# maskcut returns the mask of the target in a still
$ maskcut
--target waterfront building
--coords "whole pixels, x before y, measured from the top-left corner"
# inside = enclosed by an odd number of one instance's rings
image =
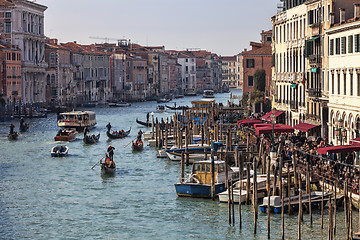
[[[0,105],[3,110],[5,105],[11,103],[16,103],[11,106],[19,105],[22,101],[21,84],[22,80],[21,79],[21,50],[4,42],[0,43],[0,70],[1,68],[0,75]]]
[[[124,94],[126,74],[126,61],[127,57],[126,54],[122,53],[112,53],[110,57],[110,73],[111,75],[110,82],[109,86],[111,94],[110,99],[113,100],[119,101],[125,99]]]
[[[47,65],[44,58],[45,48],[44,21],[44,12],[47,8],[47,7],[31,1],[23,0],[4,0],[0,2],[0,22],[2,26],[0,32],[3,40],[12,45],[18,46],[21,50],[22,64],[21,72],[22,70],[22,101],[26,103],[45,103],[46,100],[45,95],[46,90],[45,89],[46,84],[45,77],[45,69]]]
[[[327,74],[329,77],[329,83],[328,87],[329,93],[329,101],[328,105],[329,109],[329,140],[336,145],[341,144],[349,144],[350,140],[360,136],[360,108],[359,104],[360,100],[360,14],[360,3],[354,5],[354,10],[348,15],[346,10],[342,7],[338,13],[339,22],[332,25],[326,32],[328,39],[328,46],[325,50],[328,55],[328,65]],[[336,21],[336,16],[332,21]]]
[[[125,92],[125,96],[127,101],[143,101],[150,97],[150,91],[148,85],[147,77],[148,73],[147,68],[147,59],[144,59],[140,56],[128,56],[126,64],[126,71]]]
[[[181,66],[182,90],[185,91],[189,89],[193,89],[196,90],[197,88],[196,73],[196,58],[187,54],[183,52],[178,52],[177,58],[178,64],[182,65]]]
[[[254,75],[257,70],[265,70],[266,76],[266,90],[269,94],[271,82],[272,67],[272,55],[271,42],[272,30],[269,31],[262,31],[261,36],[261,43],[254,42],[250,42],[251,50],[248,51],[247,49],[240,53],[237,58],[239,63],[241,62],[243,64],[238,67],[242,70],[238,70],[240,80],[242,84],[243,95],[254,90]]]
[[[222,56],[224,57],[220,57],[220,59],[222,63],[222,85],[224,85],[228,88],[236,88],[237,86],[237,74],[236,65],[237,57],[235,56]]]

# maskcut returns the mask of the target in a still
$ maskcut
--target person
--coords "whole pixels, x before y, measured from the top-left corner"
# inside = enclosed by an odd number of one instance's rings
[[[146,116],[147,120],[147,124],[149,121],[149,111]]]
[[[22,116],[20,119],[20,126],[23,126],[24,124],[24,120]]]
[[[142,136],[143,132],[142,133],[141,128],[138,133],[137,140],[137,141],[141,141],[142,140]]]
[[[112,127],[110,123],[110,121],[106,126],[106,127],[108,131],[109,133],[111,128]]]
[[[14,127],[15,127],[11,122],[10,129],[10,134],[13,134],[14,132]]]
[[[115,148],[113,146],[109,145],[107,151],[108,154],[110,159],[113,160],[113,157]]]
[[[89,134],[89,130],[86,126],[84,129],[84,138],[87,134],[88,132]]]

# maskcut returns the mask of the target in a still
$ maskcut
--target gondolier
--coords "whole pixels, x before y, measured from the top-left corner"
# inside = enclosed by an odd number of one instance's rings
[[[142,136],[143,132],[142,133],[141,128],[138,133],[137,140],[137,141],[141,141],[142,140]]]
[[[112,146],[110,144],[107,150],[107,154],[108,153],[110,159],[113,160],[113,157],[115,148]]]
[[[111,127],[110,121],[106,126],[106,127],[108,131],[109,132],[110,132],[112,125]]]
[[[14,127],[15,127],[11,122],[10,129],[10,134],[14,134]]]
[[[146,116],[147,122],[148,124],[149,120],[149,111]]]

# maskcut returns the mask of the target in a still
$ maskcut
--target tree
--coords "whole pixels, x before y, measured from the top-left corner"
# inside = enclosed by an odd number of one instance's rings
[[[254,74],[254,84],[255,90],[257,90],[261,92],[265,92],[266,86],[266,73],[264,69],[259,69],[261,70],[256,70]]]

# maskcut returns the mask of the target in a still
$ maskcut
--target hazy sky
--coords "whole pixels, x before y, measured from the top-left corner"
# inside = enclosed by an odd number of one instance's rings
[[[260,41],[260,31],[272,29],[270,18],[276,13],[278,0],[223,0],[219,1],[211,0],[98,0],[37,0],[36,2],[49,7],[45,12],[45,35],[52,38],[58,38],[60,42],[76,41],[81,44],[98,43],[104,42],[104,40],[91,39],[90,36],[95,37],[119,39],[123,38],[130,39],[134,43],[151,46],[163,46],[167,49],[183,50],[187,48],[201,48],[224,56],[237,54],[245,48],[249,48],[249,41]]]

